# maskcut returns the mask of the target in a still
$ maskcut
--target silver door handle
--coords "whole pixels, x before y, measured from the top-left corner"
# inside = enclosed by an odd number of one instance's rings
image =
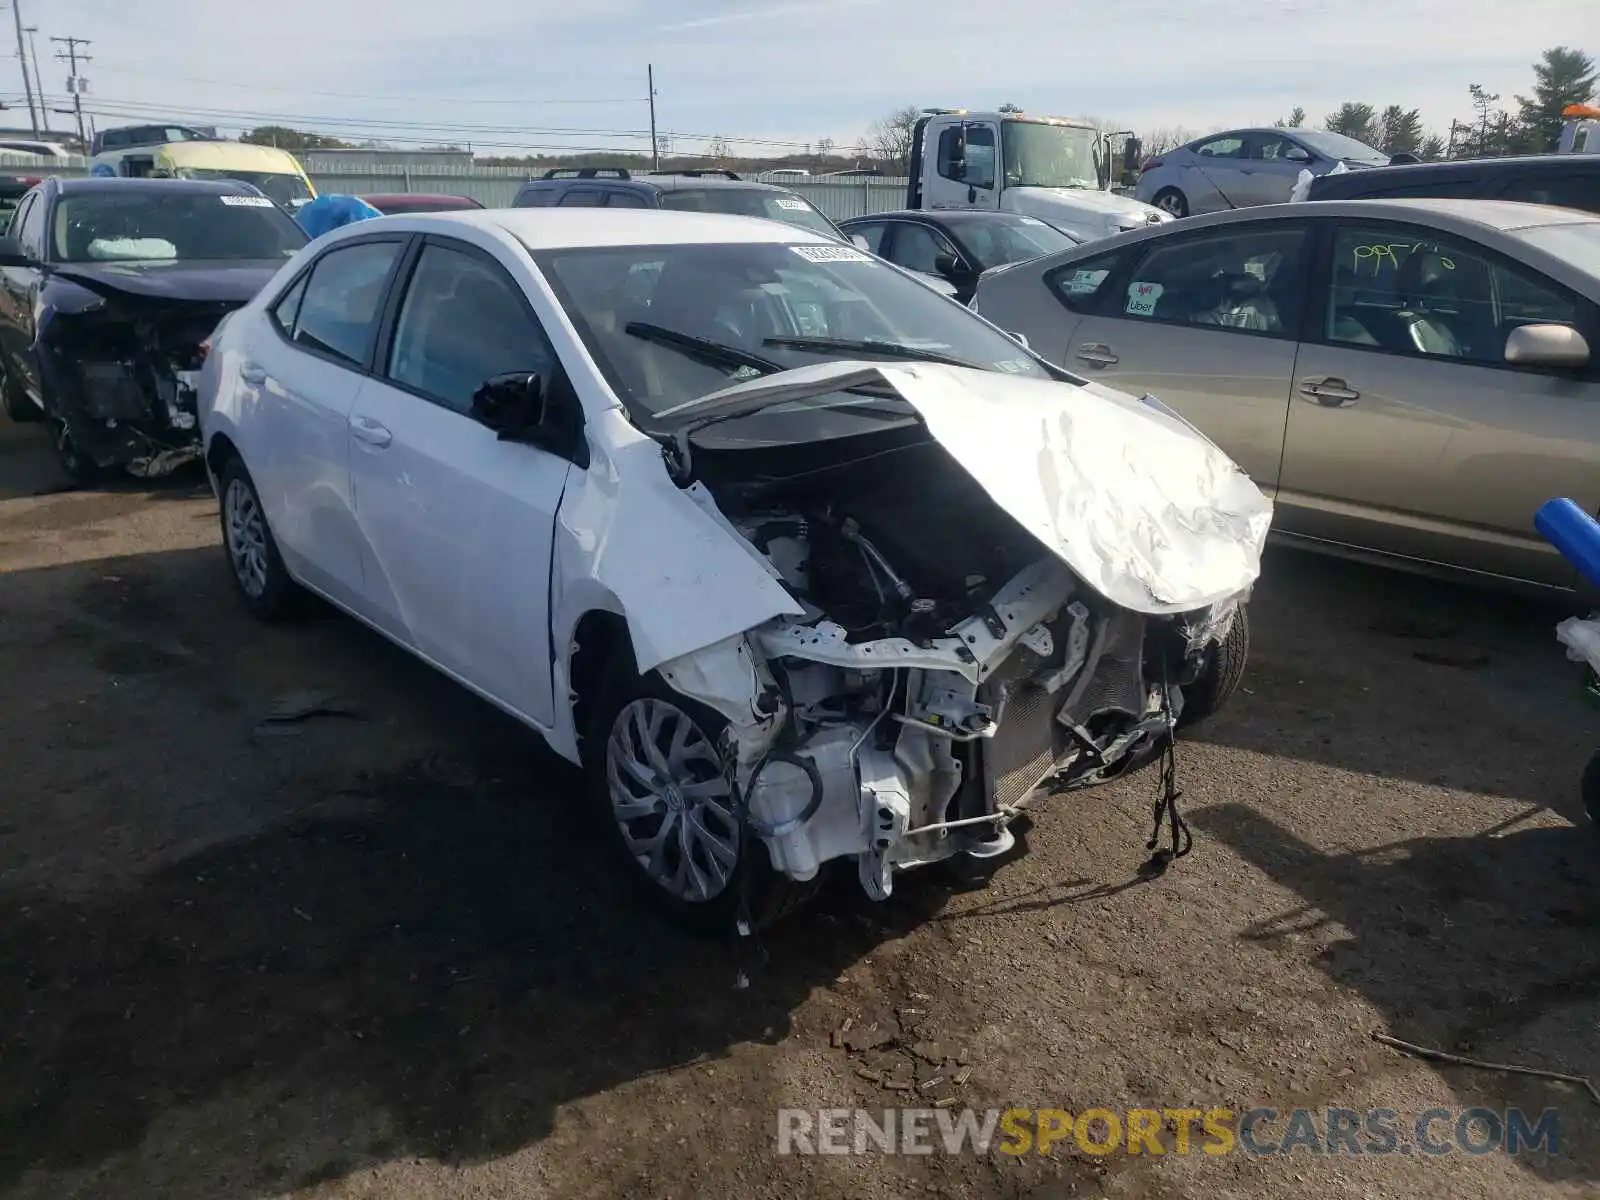
[[[1305,380],[1299,388],[1301,393],[1324,407],[1347,407],[1354,404],[1360,397],[1360,392],[1352,388],[1343,379],[1333,378],[1318,380]]]
[[[370,445],[380,448],[387,447],[392,441],[392,432],[383,425],[364,416],[358,416],[351,419],[350,426],[353,436]]]
[[[264,369],[254,364],[247,363],[240,367],[240,377],[244,382],[253,386],[260,386],[266,382],[267,374]]]
[[[1107,344],[1086,344],[1076,353],[1076,357],[1083,361],[1092,365],[1103,366],[1115,365],[1120,360]]]

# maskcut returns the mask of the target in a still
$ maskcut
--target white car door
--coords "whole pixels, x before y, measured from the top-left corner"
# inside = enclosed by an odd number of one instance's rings
[[[292,573],[338,602],[361,612],[363,544],[356,523],[350,488],[348,420],[369,358],[388,281],[406,243],[404,235],[343,241],[323,254],[255,321],[239,371],[239,386],[255,390],[255,406],[242,406],[243,422],[256,428],[244,452],[282,556]]]
[[[533,445],[503,440],[469,414],[474,393],[489,378],[512,373],[537,374],[548,387],[560,371],[556,356],[522,289],[489,253],[463,242],[431,236],[419,243],[402,271],[410,276],[390,310],[395,314],[374,375],[363,383],[350,416],[352,495],[365,549],[365,610],[382,628],[479,692],[540,726],[554,717],[548,608],[554,520],[572,464]]]

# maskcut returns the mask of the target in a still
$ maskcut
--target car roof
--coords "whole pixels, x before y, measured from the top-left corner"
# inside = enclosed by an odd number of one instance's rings
[[[253,187],[234,180],[208,180],[136,178],[100,176],[66,178],[53,176],[50,180],[63,196],[99,192],[115,192],[138,191],[167,192],[180,191],[191,194],[213,194],[217,195],[260,194]]]
[[[479,207],[478,202],[473,198],[458,194],[444,193],[382,193],[362,194],[358,198],[370,203],[382,202],[395,204],[451,202],[458,203],[464,208]]]
[[[1519,173],[1531,166],[1547,167],[1554,170],[1600,170],[1600,156],[1552,153],[1488,158],[1474,158],[1385,166],[1319,177],[1316,182],[1325,186],[1342,185],[1347,181],[1358,186],[1369,182],[1376,187],[1390,182],[1408,183],[1437,176],[1446,178],[1475,176],[1487,173]]]
[[[623,178],[612,176],[580,177],[528,180],[521,187],[553,185],[583,187],[599,185],[614,187],[641,185],[663,191],[668,191],[705,188],[766,191],[790,195],[799,194],[783,186],[755,180],[735,179],[712,175],[661,174]]]
[[[872,213],[848,218],[840,222],[841,226],[845,224],[888,219],[913,220],[924,220],[944,224],[979,223],[985,221],[1002,220],[1012,224],[1021,223],[1046,224],[1041,219],[1010,211],[945,209],[927,210],[907,209]]]
[[[1598,215],[1538,204],[1493,200],[1426,198],[1328,200],[1255,206],[1189,217],[1181,221],[1146,227],[1087,243],[1076,249],[1090,249],[1141,241],[1152,236],[1180,236],[1187,231],[1241,223],[1314,217],[1345,217],[1415,222],[1420,219],[1469,233],[1475,228],[1505,231],[1555,225],[1592,223],[1600,220]]]
[[[836,241],[825,234],[766,218],[656,210],[609,210],[602,208],[512,208],[467,210],[399,215],[382,218],[393,229],[445,235],[462,226],[504,231],[531,251],[587,247],[744,243],[837,245]],[[372,228],[368,223],[359,222],[345,228],[360,232]]]

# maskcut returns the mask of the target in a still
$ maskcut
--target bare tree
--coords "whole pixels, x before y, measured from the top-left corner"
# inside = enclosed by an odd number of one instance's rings
[[[1143,135],[1142,141],[1145,152],[1152,155],[1157,155],[1184,145],[1199,135],[1192,130],[1179,126],[1153,128]]]
[[[731,156],[731,147],[727,138],[722,135],[717,135],[712,138],[707,147],[707,156],[718,160],[725,159]]]
[[[873,123],[862,138],[859,149],[863,156],[876,160],[887,169],[903,175],[908,173],[914,127],[922,114],[916,106],[906,106]]]

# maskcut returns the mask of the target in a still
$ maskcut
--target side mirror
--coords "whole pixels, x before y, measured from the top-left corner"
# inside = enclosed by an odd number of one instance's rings
[[[1136,174],[1142,161],[1142,141],[1135,137],[1127,139],[1124,144],[1123,163],[1124,176]]]
[[[850,241],[853,246],[863,251],[870,251],[870,247],[866,238],[862,235],[858,234],[850,235]]]
[[[1286,161],[1298,163],[1308,163],[1312,161],[1312,155],[1302,147],[1294,146],[1288,149],[1283,156]]]
[[[970,272],[955,254],[937,254],[933,263],[935,271],[941,276],[950,280],[963,279],[970,275]]]
[[[23,249],[16,238],[8,236],[0,236],[0,268],[16,267],[21,268],[36,266],[35,262]]]
[[[1508,337],[1504,354],[1505,361],[1511,365],[1562,368],[1578,368],[1588,365],[1591,355],[1589,345],[1581,333],[1569,326],[1556,324],[1529,324],[1514,329]]]
[[[1031,350],[1031,346],[1026,336],[1019,332],[1007,330],[1007,334],[1025,349]]]
[[[472,399],[471,417],[500,435],[501,440],[529,440],[544,423],[546,415],[545,389],[540,375],[529,372],[517,372],[492,377],[477,389]]]

